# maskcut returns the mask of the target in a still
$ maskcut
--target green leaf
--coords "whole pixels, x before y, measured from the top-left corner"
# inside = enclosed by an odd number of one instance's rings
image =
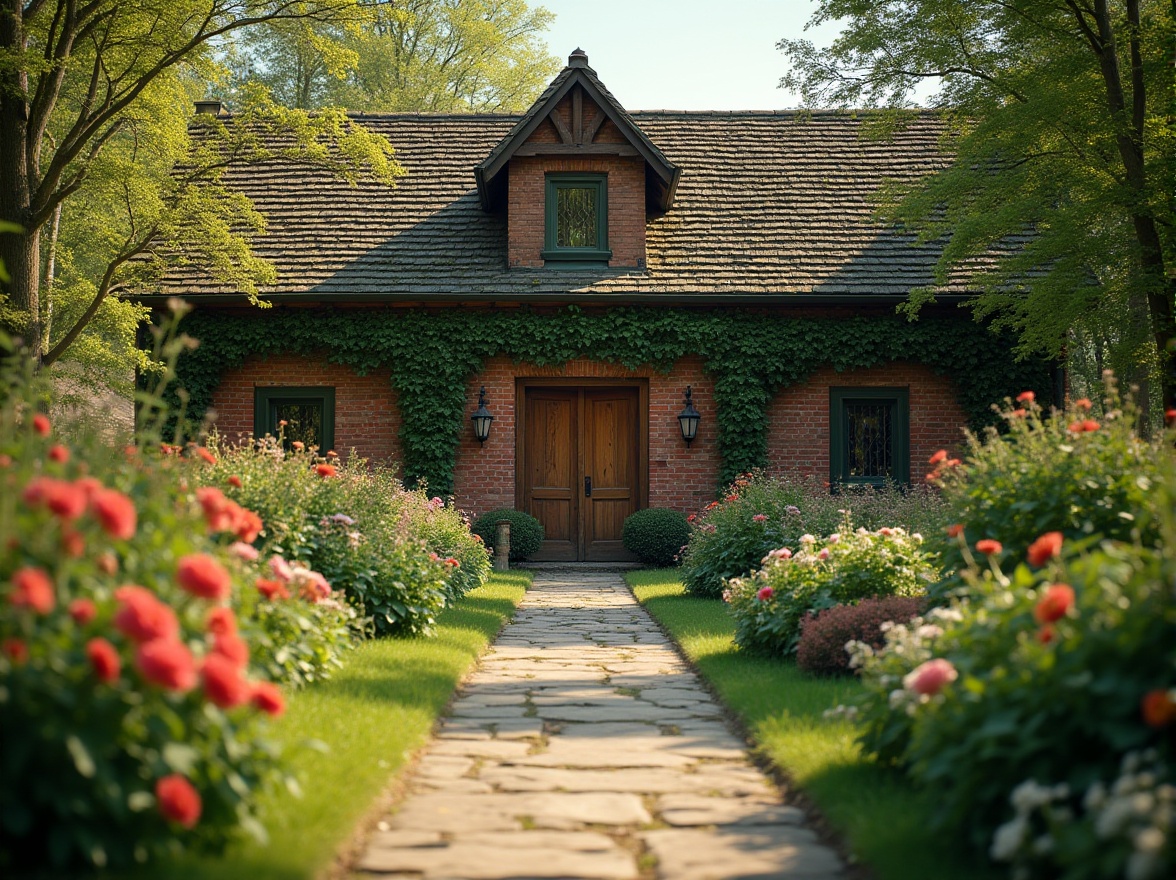
[[[87,747],[76,735],[71,735],[66,738],[65,744],[73,760],[78,773],[85,778],[92,778],[96,771],[96,765]]]

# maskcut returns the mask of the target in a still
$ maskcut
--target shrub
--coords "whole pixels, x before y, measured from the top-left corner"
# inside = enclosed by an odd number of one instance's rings
[[[281,712],[282,694],[263,678],[276,673],[265,661],[291,645],[291,638],[260,644],[252,606],[258,566],[229,546],[235,528],[253,528],[252,521],[210,524],[194,494],[181,488],[205,465],[200,457],[161,457],[152,449],[106,449],[100,441],[75,446],[56,433],[19,387],[4,388],[0,427],[0,716],[0,873],[17,866],[116,865],[184,849],[219,849],[237,828],[260,829],[253,812],[257,793],[284,776],[279,756],[263,738],[259,712]]]
[[[427,498],[422,489],[406,494],[405,499],[409,501],[407,519],[408,528],[415,534],[419,534],[429,550],[446,559],[455,559],[459,565],[449,567],[445,590],[448,602],[454,601],[470,590],[484,584],[490,573],[490,553],[482,539],[471,532],[468,517],[461,511],[451,506],[446,506],[440,497]]]
[[[482,539],[486,547],[492,549],[496,540],[497,522],[507,519],[510,523],[510,561],[522,561],[539,551],[545,536],[543,526],[536,518],[524,512],[506,508],[486,512],[474,520],[471,530]]]
[[[906,623],[921,611],[924,600],[918,597],[894,596],[893,597],[864,599],[855,605],[838,605],[802,619],[800,636],[797,649],[797,665],[804,671],[817,675],[841,675],[851,672],[846,644],[853,641],[865,643],[876,649],[884,646],[883,623]]]
[[[642,563],[659,567],[667,567],[675,564],[679,553],[689,538],[690,530],[685,515],[675,510],[655,508],[636,511],[626,519],[623,525],[622,538],[624,547],[638,556]]]
[[[978,540],[995,539],[1002,545],[1003,559],[1022,560],[1030,542],[1046,532],[1059,531],[1069,540],[1090,536],[1132,541],[1137,532],[1142,543],[1153,546],[1156,539],[1154,487],[1160,475],[1176,466],[1171,443],[1146,442],[1134,434],[1137,414],[1130,400],[1122,405],[1112,377],[1107,378],[1102,420],[1091,420],[1088,401],[1071,402],[1066,410],[1049,418],[1027,393],[1024,400],[1006,402],[999,412],[1007,429],[1002,434],[991,428],[983,437],[968,434],[968,453],[963,464],[952,468],[939,461],[937,472],[946,503],[946,520],[953,534],[942,529],[928,530],[929,544],[940,556],[948,576],[930,592],[939,601],[965,584],[959,572],[968,566],[967,552]]]
[[[940,531],[942,527],[941,502],[936,491],[927,487],[913,487],[904,491],[892,485],[881,488],[847,488],[833,495],[827,487],[811,481],[797,482],[758,472],[746,475],[731,485],[721,500],[712,502],[700,513],[687,518],[694,526],[681,560],[685,588],[696,596],[717,597],[722,593],[725,579],[744,576],[758,568],[761,560],[771,549],[785,547],[798,551],[800,537],[805,534],[829,534],[837,529],[846,509],[852,512],[856,522],[866,527],[901,526],[911,531]]]
[[[842,523],[843,533],[834,533],[821,542],[810,535],[802,535],[795,555],[787,548],[774,549],[762,561],[763,567],[746,579],[731,579],[724,593],[736,620],[735,642],[743,648],[771,655],[787,655],[795,653],[800,635],[800,622],[807,614],[872,597],[922,595],[935,572],[921,546],[922,538],[899,528],[884,527],[874,533],[862,528],[854,531],[847,515]]]

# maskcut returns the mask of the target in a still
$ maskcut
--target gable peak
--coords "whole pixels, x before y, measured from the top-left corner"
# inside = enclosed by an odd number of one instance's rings
[[[575,67],[588,68],[588,54],[578,47],[569,55],[567,67]]]

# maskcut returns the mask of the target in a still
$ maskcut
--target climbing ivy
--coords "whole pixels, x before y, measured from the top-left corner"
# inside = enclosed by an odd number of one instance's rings
[[[797,384],[826,363],[839,370],[871,367],[897,360],[918,361],[953,380],[973,429],[993,421],[992,404],[1005,396],[1032,388],[1041,400],[1050,399],[1049,365],[1040,361],[1013,362],[1010,344],[979,324],[946,316],[926,316],[914,323],[895,316],[791,317],[748,310],[705,312],[632,307],[591,312],[572,305],[555,311],[275,309],[249,312],[194,311],[183,322],[183,330],[201,343],[179,361],[175,387],[187,389],[189,414],[198,419],[206,411],[223,372],[240,365],[248,355],[325,353],[327,359],[364,373],[378,367],[389,367],[399,400],[404,477],[408,482],[423,478],[436,492],[451,493],[457,448],[466,423],[466,384],[491,356],[505,355],[521,362],[558,366],[582,355],[632,368],[648,364],[667,373],[678,358],[699,354],[714,382],[722,483],[767,462],[767,406],[779,389]]]

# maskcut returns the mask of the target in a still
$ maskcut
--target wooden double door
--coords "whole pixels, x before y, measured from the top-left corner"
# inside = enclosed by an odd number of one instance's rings
[[[531,558],[541,561],[618,561],[634,559],[622,546],[622,526],[627,517],[644,505],[647,488],[646,431],[647,391],[645,384],[605,385],[531,384],[521,379],[518,391],[518,498],[521,508],[544,524],[546,539],[540,553]]]

